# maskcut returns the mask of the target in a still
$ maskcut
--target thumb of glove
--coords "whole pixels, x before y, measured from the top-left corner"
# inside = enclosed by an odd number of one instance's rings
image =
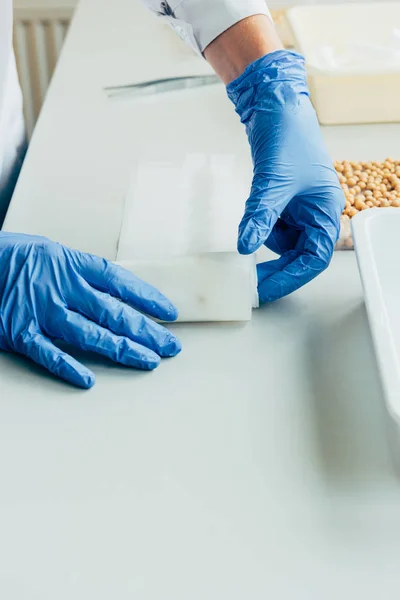
[[[293,192],[287,179],[283,180],[278,178],[272,179],[266,176],[262,173],[255,173],[250,196],[247,201],[244,215],[239,226],[238,243],[238,250],[240,254],[248,255],[255,252],[265,243],[269,236],[279,217],[292,198]]]

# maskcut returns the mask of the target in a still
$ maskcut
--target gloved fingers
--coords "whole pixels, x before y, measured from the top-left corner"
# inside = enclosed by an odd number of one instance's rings
[[[286,181],[268,179],[263,175],[256,174],[254,177],[250,196],[246,203],[245,212],[239,227],[238,246],[239,253],[247,255],[253,253],[261,247],[266,241],[270,235],[279,217],[293,197],[292,186]]]
[[[113,361],[127,366],[145,370],[154,370],[160,363],[160,357],[150,349],[133,341],[126,337],[118,335],[89,320],[83,316],[72,311],[67,311],[65,320],[63,324],[63,340],[83,350],[94,352]]]
[[[326,233],[320,235],[321,246],[317,252],[319,244],[316,240],[308,245],[313,249],[312,253],[307,247],[303,253],[298,250],[289,251],[276,260],[264,263],[257,266],[259,299],[261,303],[274,301],[287,295],[298,289],[313,279],[327,268],[331,259],[334,245],[327,238]]]
[[[277,254],[282,255],[291,250],[295,249],[300,237],[301,232],[300,230],[285,222],[283,219],[279,218],[266,241],[265,244],[270,250]]]
[[[259,296],[261,302],[273,301],[286,295],[298,289],[313,279],[329,265],[334,251],[334,247],[339,235],[340,227],[340,219],[343,203],[342,192],[339,187],[334,186],[315,193],[296,198],[296,220],[302,228],[295,250],[289,251],[282,255],[280,259],[258,266],[259,286]]]
[[[283,288],[282,290],[282,282],[280,278],[280,273],[298,257],[298,253],[295,251],[289,251],[280,257],[280,258],[262,263],[257,265],[258,292],[260,303],[269,302],[278,298],[282,297],[287,294]]]
[[[164,327],[153,321],[141,313],[110,295],[96,290],[86,285],[79,297],[70,301],[69,308],[78,313],[82,314],[92,321],[109,330],[118,336],[123,336],[151,350],[162,357],[171,357],[179,353],[181,349],[181,343],[175,336]]]
[[[127,270],[106,260],[93,255],[78,252],[77,255],[81,274],[90,285],[101,291],[112,295],[133,306],[139,310],[155,318],[165,321],[171,322],[176,320],[178,315],[176,307],[160,292],[155,288],[143,281]]]
[[[19,346],[19,352],[23,354],[56,376],[78,387],[85,389],[91,388],[95,382],[95,376],[90,370],[81,364],[72,357],[55,346],[51,341],[40,332],[32,333],[31,332],[26,334]]]

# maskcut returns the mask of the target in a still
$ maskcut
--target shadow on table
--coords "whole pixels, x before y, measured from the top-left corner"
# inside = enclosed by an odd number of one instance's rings
[[[322,472],[330,484],[347,486],[358,485],[363,482],[369,486],[377,485],[395,477],[394,459],[389,442],[389,419],[387,414],[365,308],[364,305],[360,305],[343,319],[325,326],[317,323],[311,334],[307,348],[309,355],[309,374],[312,387],[313,405],[310,412],[315,418],[315,440],[322,465]]]
[[[88,399],[87,391],[74,386],[55,376],[40,365],[36,364],[26,357],[12,353],[4,353],[1,353],[2,364],[6,370],[5,374],[2,373],[4,381],[5,375],[9,381],[16,382],[15,393],[18,393],[18,385],[27,386],[27,378],[33,389],[42,389],[46,388],[49,392],[54,392],[53,400],[61,400],[67,396],[69,400],[73,395],[80,397],[85,394]],[[124,366],[92,352],[85,352],[62,342],[55,344],[87,367],[95,372],[96,376],[107,371],[107,376],[114,376],[117,383],[127,377],[133,380],[145,377],[151,372],[134,369]]]

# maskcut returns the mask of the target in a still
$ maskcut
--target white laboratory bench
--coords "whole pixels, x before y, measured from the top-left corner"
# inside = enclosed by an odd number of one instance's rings
[[[150,374],[124,369],[91,356],[75,354],[94,370],[98,383],[87,393],[57,381],[26,360],[2,353],[0,360],[0,597],[9,600],[248,600],[317,600],[398,598],[400,594],[398,558],[400,551],[400,480],[394,472],[386,434],[386,417],[354,253],[337,253],[327,273],[291,297],[256,311],[250,324],[173,325],[183,343],[183,352]],[[132,0],[82,0],[35,134],[6,222],[6,229],[41,234],[114,259],[120,230],[127,162],[122,159],[120,140],[105,115],[103,86],[209,69]],[[333,157],[376,158],[400,155],[400,126],[329,128],[323,132]],[[139,147],[155,135],[144,118],[135,141]]]

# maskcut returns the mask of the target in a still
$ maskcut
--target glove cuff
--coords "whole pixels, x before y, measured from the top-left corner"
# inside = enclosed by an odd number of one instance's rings
[[[246,122],[253,112],[257,110],[268,111],[276,110],[291,102],[300,95],[309,96],[307,81],[307,74],[305,66],[305,60],[303,56],[295,52],[284,50],[278,50],[262,57],[251,63],[241,75],[226,87],[228,96],[235,106],[236,110],[240,117],[242,122]]]

